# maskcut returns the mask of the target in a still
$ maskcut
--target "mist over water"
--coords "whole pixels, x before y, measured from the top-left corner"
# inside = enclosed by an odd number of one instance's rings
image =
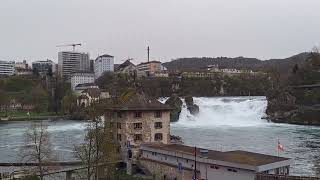
[[[179,121],[173,125],[179,126],[192,127],[204,127],[208,128],[211,127],[213,128],[219,126],[239,127],[258,126],[266,125],[267,121],[262,119],[262,117],[266,116],[265,112],[266,110],[267,102],[265,97],[220,97],[218,98],[194,98],[194,103],[200,107],[200,111],[198,115],[194,116],[190,114],[186,107],[185,102],[181,113]]]

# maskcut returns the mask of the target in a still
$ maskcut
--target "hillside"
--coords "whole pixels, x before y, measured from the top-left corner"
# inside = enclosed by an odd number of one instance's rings
[[[201,68],[205,68],[209,65],[217,65],[221,68],[226,68],[247,69],[251,69],[255,71],[263,71],[271,69],[277,69],[283,72],[287,72],[296,64],[302,64],[306,59],[309,53],[302,53],[288,58],[282,59],[258,60],[260,59],[254,58],[238,57],[234,58],[222,57],[211,58],[207,57],[197,58],[198,57],[190,58],[181,58],[173,60],[170,62],[164,63],[164,66],[171,70],[190,69]]]

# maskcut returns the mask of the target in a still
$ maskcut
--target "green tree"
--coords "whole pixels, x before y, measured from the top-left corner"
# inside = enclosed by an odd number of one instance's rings
[[[34,105],[34,110],[37,112],[43,112],[48,110],[48,94],[41,86],[37,86],[33,88],[32,89],[30,93],[31,98],[32,102]]]
[[[77,96],[71,92],[68,93],[68,94],[63,97],[62,102],[62,112],[65,114],[70,114],[74,113],[77,109]]]

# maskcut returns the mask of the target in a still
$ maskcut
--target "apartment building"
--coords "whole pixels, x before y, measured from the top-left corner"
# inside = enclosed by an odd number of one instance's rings
[[[55,68],[55,63],[51,60],[48,59],[44,61],[36,61],[32,62],[32,69],[35,71],[40,72],[38,73],[44,75],[47,74],[50,70],[52,73]]]
[[[122,101],[115,105],[107,108],[105,112],[104,119],[109,119],[116,127],[116,135],[117,139],[120,144],[122,153],[125,154],[129,151],[128,150],[132,151],[133,157],[137,157],[138,151],[139,153],[139,148],[142,143],[153,142],[160,142],[167,145],[170,141],[170,112],[171,108],[164,104],[153,98],[148,97],[142,93],[135,92],[131,94],[127,94],[120,98]]]
[[[114,70],[114,57],[110,55],[106,54],[98,57],[97,57],[94,63],[94,68],[95,78],[98,78],[104,74],[102,73],[109,72],[113,72]]]
[[[59,75],[65,79],[68,80],[71,78],[71,74],[78,71],[90,71],[90,63],[89,54],[87,53],[77,52],[71,51],[73,52],[68,51],[58,52],[58,67]]]
[[[71,74],[71,88],[74,92],[75,90],[76,89],[77,85],[81,84],[94,83],[95,77],[94,78],[94,73],[92,72],[76,72]]]
[[[0,60],[0,75],[5,75],[9,76],[14,75],[15,71],[15,62],[13,61],[4,61]]]
[[[138,64],[137,67],[138,72],[138,76],[152,76],[157,72],[161,72],[161,62],[157,61],[149,61],[151,62],[146,62]]]

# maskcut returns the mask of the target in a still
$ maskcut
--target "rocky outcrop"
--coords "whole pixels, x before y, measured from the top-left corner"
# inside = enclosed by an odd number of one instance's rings
[[[180,98],[177,94],[173,94],[165,103],[165,104],[169,105],[172,109],[170,113],[170,121],[172,122],[176,122],[180,119],[179,118],[181,111],[183,102],[182,102]]]
[[[316,105],[312,106],[308,106],[298,105],[296,103],[296,97],[292,95],[287,91],[278,91],[273,94],[275,95],[270,95],[268,98],[267,115],[269,116],[266,118],[274,122],[280,123],[284,123],[304,125],[320,125],[320,107]]]
[[[187,96],[186,98],[185,96],[185,100],[187,107],[187,108],[192,115],[195,115],[199,113],[199,106],[195,104],[194,105],[193,97],[189,96]]]

